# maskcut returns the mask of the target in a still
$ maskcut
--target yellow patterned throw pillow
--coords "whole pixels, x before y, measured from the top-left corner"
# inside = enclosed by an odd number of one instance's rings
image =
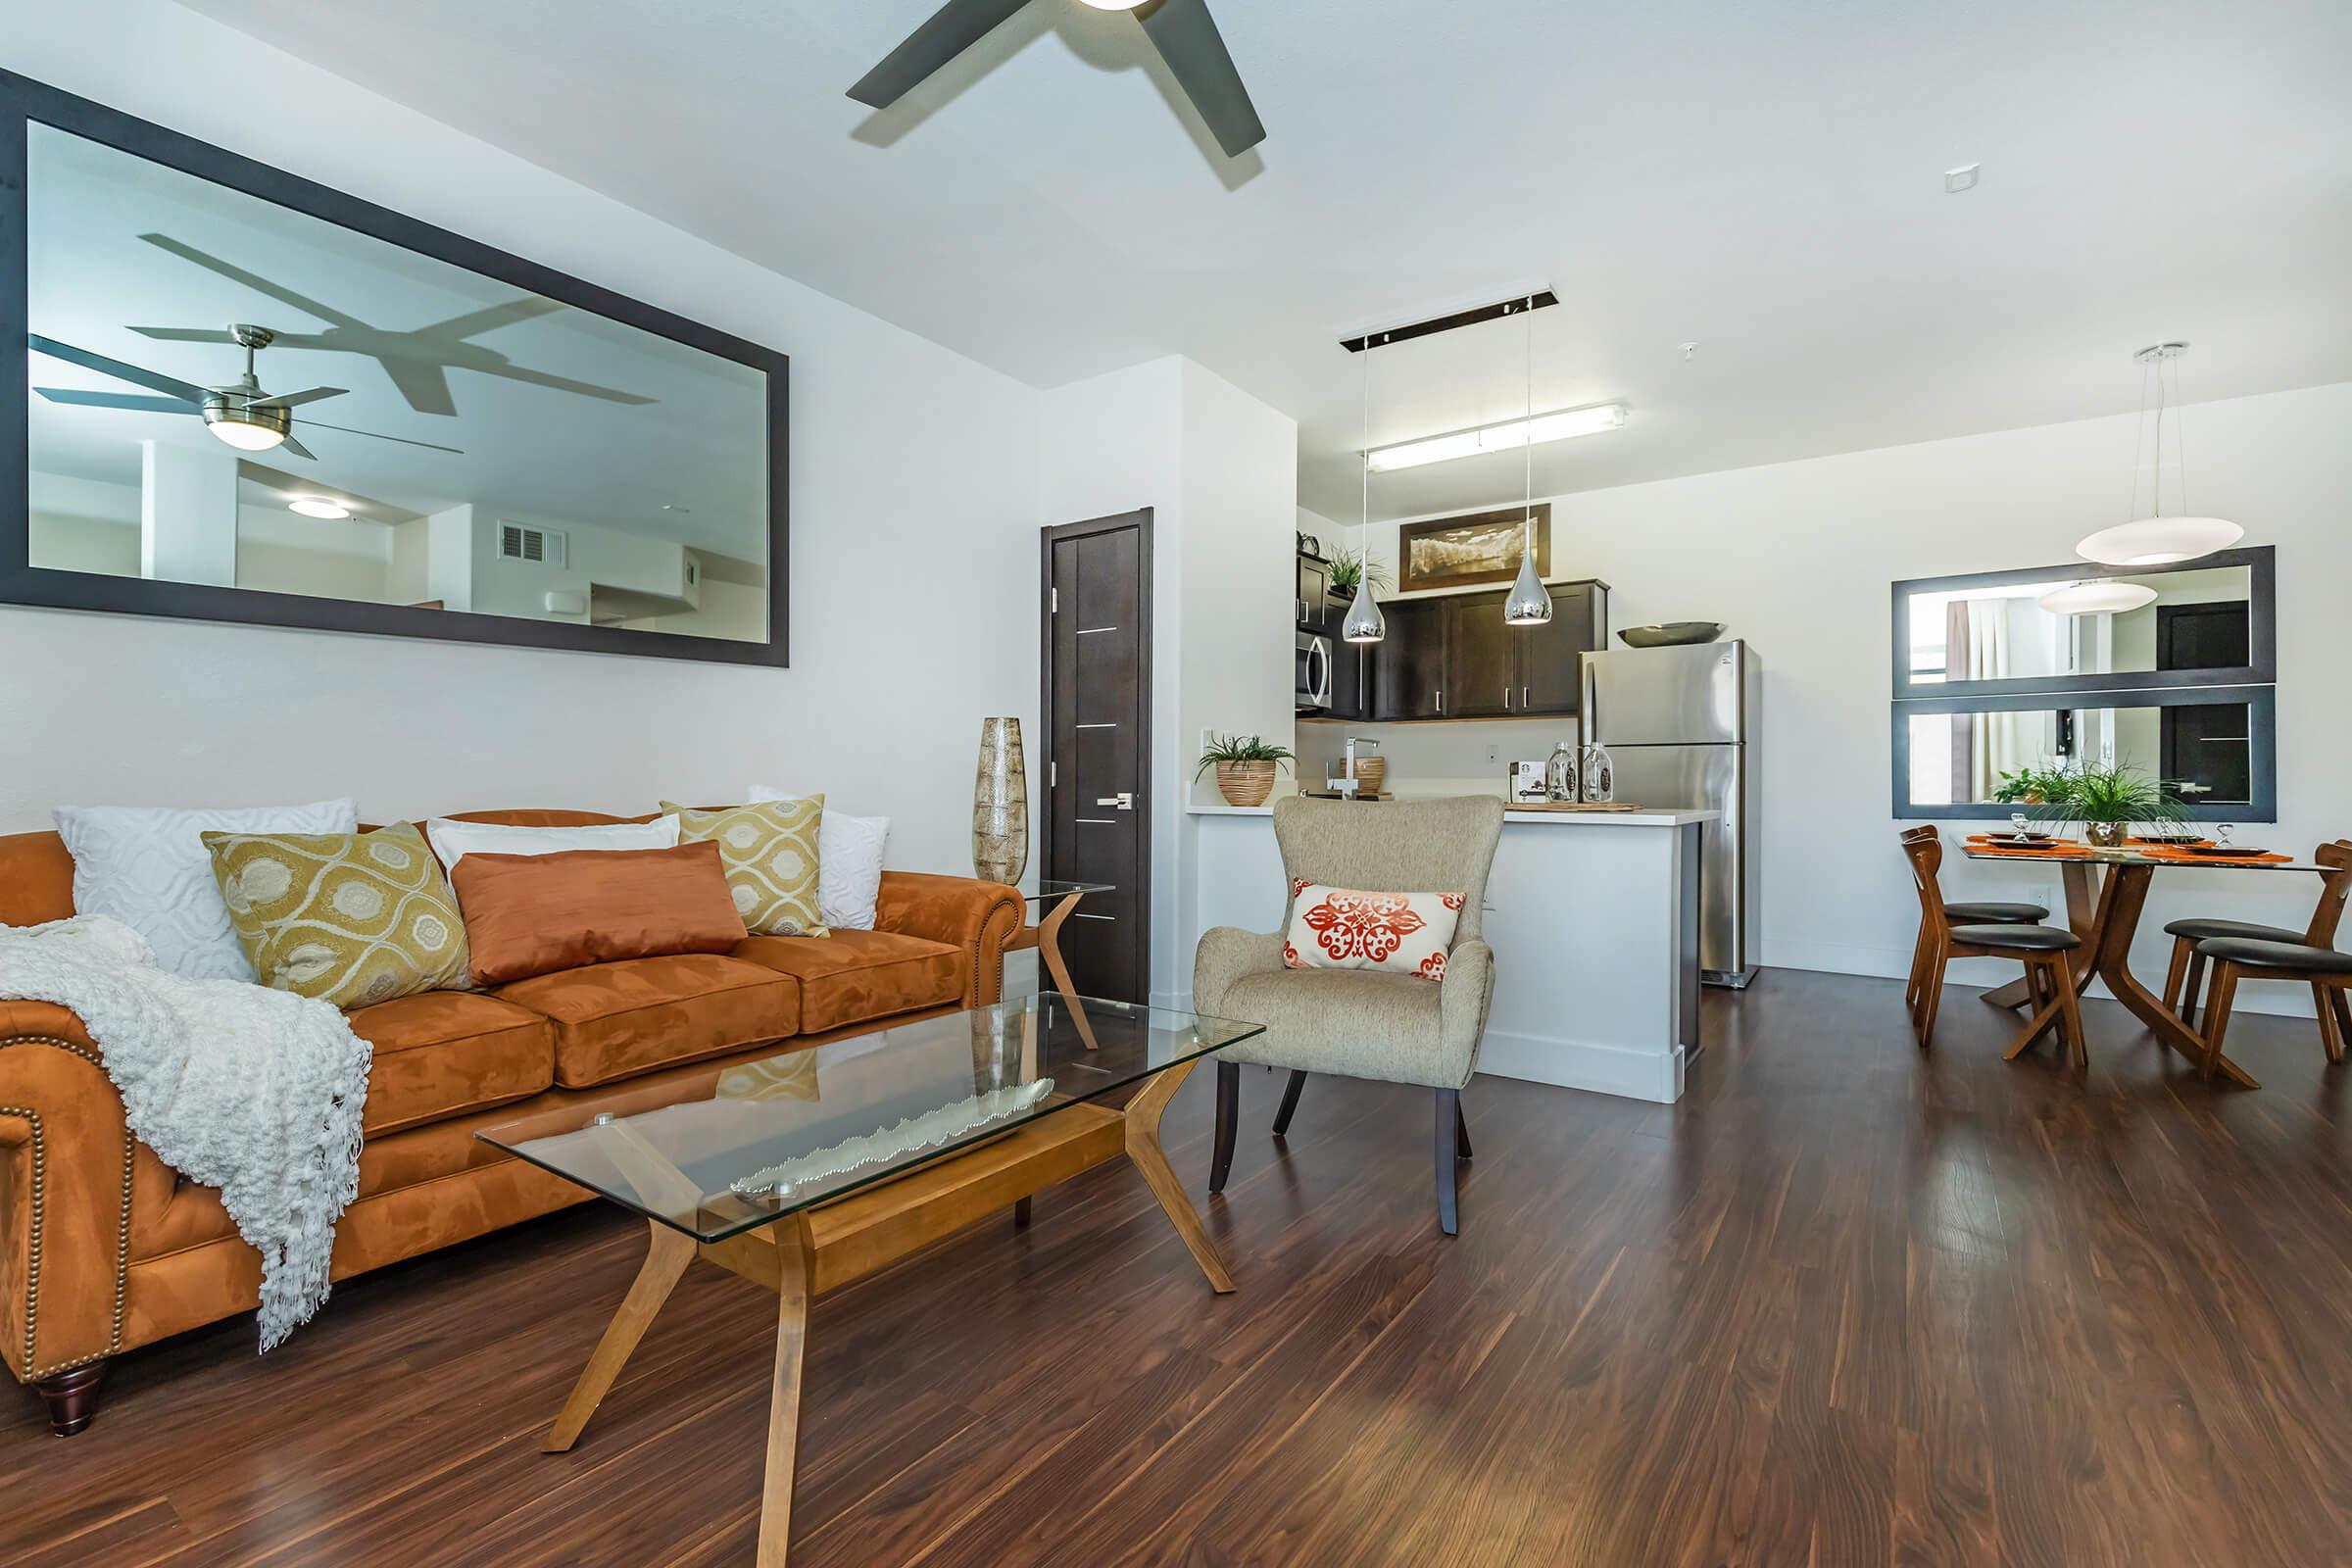
[[[820,796],[714,809],[694,809],[663,801],[660,809],[680,818],[680,843],[709,840],[717,843],[734,906],[753,935],[829,937],[818,910],[818,839],[824,797]]]
[[[468,982],[468,958],[462,916],[441,868],[416,825],[403,823],[371,832],[315,835],[202,833],[237,939],[262,984],[352,1008],[435,989],[464,988]]]

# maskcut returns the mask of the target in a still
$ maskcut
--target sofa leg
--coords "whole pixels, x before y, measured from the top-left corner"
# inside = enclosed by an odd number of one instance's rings
[[[1240,1066],[1238,1062],[1221,1060],[1216,1063],[1216,1101],[1212,1161],[1208,1190],[1212,1193],[1221,1193],[1227,1182],[1234,1152],[1238,1123]]]
[[[82,1431],[89,1425],[96,1411],[98,1390],[109,1364],[106,1360],[98,1360],[30,1385],[46,1403],[53,1432],[57,1437],[70,1437]]]
[[[1439,1213],[1442,1231],[1449,1237],[1458,1233],[1456,1186],[1457,1133],[1461,1125],[1457,1090],[1442,1089],[1436,1092],[1436,1115],[1435,1163]]]
[[[1464,1160],[1473,1159],[1473,1152],[1464,1117],[1460,1105],[1458,1091],[1455,1095],[1456,1151],[1457,1157]]]
[[[1306,1076],[1303,1070],[1294,1069],[1290,1072],[1272,1127],[1272,1134],[1277,1137],[1285,1136],[1293,1118]]]

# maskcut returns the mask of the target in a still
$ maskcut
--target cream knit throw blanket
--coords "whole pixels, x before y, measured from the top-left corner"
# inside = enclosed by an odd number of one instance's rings
[[[30,927],[0,927],[0,999],[43,1001],[69,1007],[79,1016],[122,1099],[128,1127],[168,1164],[192,1181],[220,1189],[226,1211],[263,1260],[259,1323],[262,1351],[270,1351],[326,1300],[335,1223],[354,1197],[371,1050],[332,1004],[247,982],[191,979],[159,969],[144,938],[108,915],[85,915]]]

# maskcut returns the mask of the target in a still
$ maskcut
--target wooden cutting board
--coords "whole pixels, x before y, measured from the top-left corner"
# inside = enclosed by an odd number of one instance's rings
[[[1509,810],[1564,812],[1628,812],[1645,809],[1641,804],[1624,802],[1591,803],[1544,802],[1540,803],[1506,803]]]

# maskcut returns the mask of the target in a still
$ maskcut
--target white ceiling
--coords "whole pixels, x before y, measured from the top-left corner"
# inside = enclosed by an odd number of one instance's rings
[[[618,0],[186,0],[193,8],[1040,386],[1183,352],[1301,420],[1301,502],[1338,518],[1355,514],[1361,360],[1335,347],[1341,333],[1543,278],[1566,303],[1535,318],[1538,406],[1629,401],[1628,429],[1539,451],[1536,489],[1557,492],[2131,410],[2139,388],[2130,350],[2166,336],[2191,341],[2183,381],[2199,401],[2352,377],[2352,7],[2335,0],[1993,0],[1964,8],[1863,0],[1216,0],[1217,18],[1270,133],[1241,161],[1220,159],[1127,15],[1041,0],[895,110],[873,115],[842,96],[937,0],[708,0],[682,7]],[[1497,324],[1372,355],[1374,442],[1487,422],[1522,407],[1519,328]],[[1399,516],[1517,495],[1521,464],[1510,454],[1376,478],[1375,514]],[[1946,197],[1944,169],[1982,162],[1980,187]]]

